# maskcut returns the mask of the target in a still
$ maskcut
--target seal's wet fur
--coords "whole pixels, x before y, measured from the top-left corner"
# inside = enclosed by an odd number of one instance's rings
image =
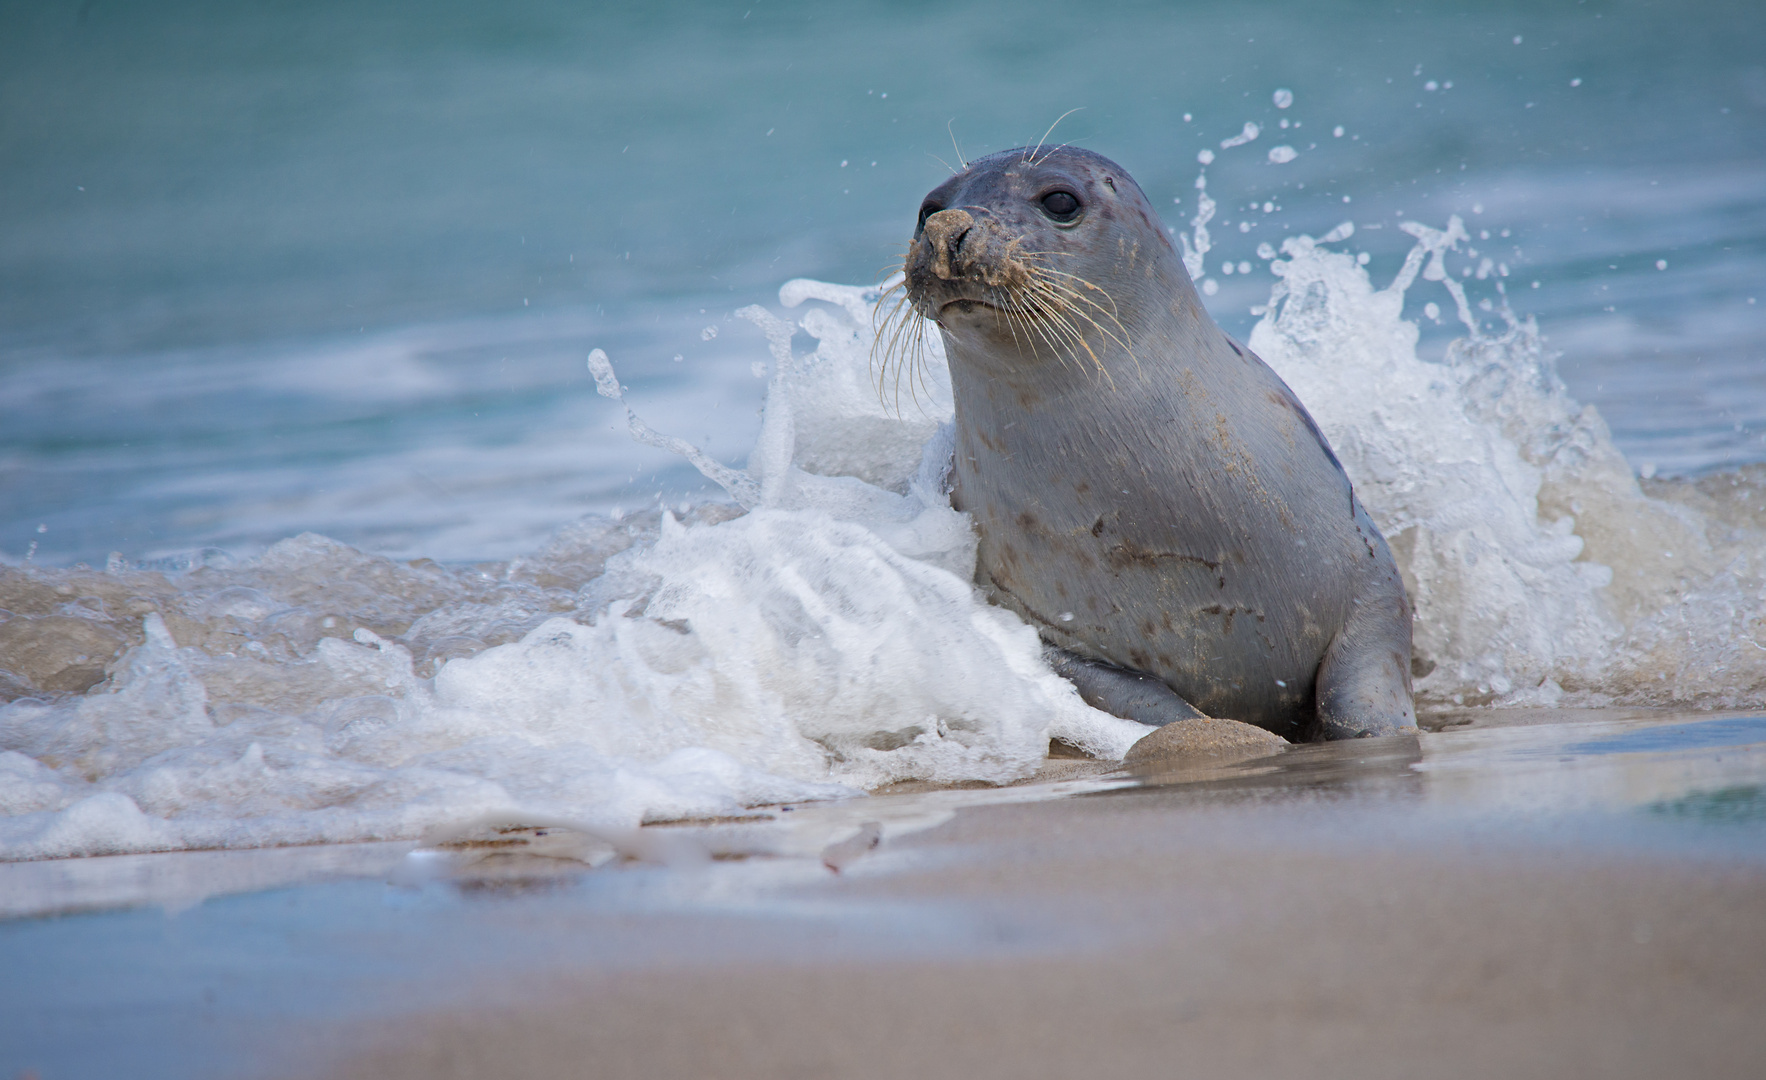
[[[1095,705],[1151,723],[1204,714],[1246,721],[1295,740],[1389,733],[1415,724],[1409,676],[1411,612],[1392,554],[1302,403],[1272,370],[1215,326],[1143,192],[1117,164],[1084,149],[1060,147],[1050,151],[1013,150],[978,160],[927,195],[906,260],[904,288],[911,309],[938,324],[950,365],[956,411],[953,503],[973,515],[979,534],[978,581],[994,600],[1038,626],[1061,669]]]

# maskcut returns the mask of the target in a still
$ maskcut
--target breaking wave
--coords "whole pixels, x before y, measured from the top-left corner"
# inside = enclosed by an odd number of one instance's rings
[[[1032,774],[1055,738],[1103,758],[1119,756],[1146,728],[1092,710],[1042,662],[1035,632],[971,587],[976,545],[968,519],[948,506],[950,387],[936,335],[929,335],[912,402],[884,404],[870,367],[875,290],[794,280],[780,291],[794,324],[757,307],[742,311],[768,338],[770,383],[760,438],[742,471],[627,415],[634,436],[692,459],[734,502],[581,521],[525,559],[467,567],[389,560],[307,533],[242,563],[210,551],[175,564],[137,565],[115,557],[104,570],[0,567],[0,857],[20,859],[146,850],[404,838],[488,813],[534,813],[611,825],[737,812],[755,804],[841,796],[903,780],[1008,782]],[[1765,700],[1766,474],[1758,470],[1641,486],[1596,412],[1569,399],[1534,323],[1514,316],[1486,259],[1476,280],[1493,294],[1474,305],[1458,219],[1439,230],[1409,223],[1417,242],[1396,281],[1378,289],[1346,244],[1353,227],[1260,251],[1279,281],[1249,343],[1306,401],[1390,542],[1417,610],[1413,668],[1420,705],[1758,704]],[[1418,328],[1402,314],[1417,281],[1441,287],[1467,330],[1437,362],[1417,356]],[[597,349],[589,363],[604,396],[624,401],[611,361]],[[1183,240],[1195,268],[1208,249],[1205,216]],[[792,351],[799,332],[818,342],[807,355]]]

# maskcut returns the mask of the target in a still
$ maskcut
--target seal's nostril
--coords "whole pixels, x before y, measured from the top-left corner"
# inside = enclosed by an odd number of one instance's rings
[[[931,261],[931,270],[940,277],[948,279],[956,276],[955,264],[959,250],[975,224],[975,219],[964,210],[942,210],[929,216],[924,223],[922,233]]]

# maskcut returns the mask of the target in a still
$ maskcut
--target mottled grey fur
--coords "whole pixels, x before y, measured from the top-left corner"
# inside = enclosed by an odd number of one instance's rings
[[[1039,154],[1017,149],[978,160],[928,195],[907,261],[907,290],[915,309],[941,326],[957,406],[953,503],[973,515],[980,536],[978,581],[994,600],[1037,626],[1063,669],[1093,704],[1147,723],[1181,719],[1191,711],[1249,722],[1295,740],[1389,733],[1415,725],[1409,675],[1411,610],[1388,547],[1306,409],[1273,371],[1214,324],[1145,195],[1121,167],[1089,151],[1065,147]],[[1066,317],[1082,341],[1037,326],[1028,290],[1040,267],[1071,288]],[[1073,221],[1060,222],[1042,201],[1055,190],[1072,194],[1081,206]],[[1044,322],[1062,305],[1044,289]]]

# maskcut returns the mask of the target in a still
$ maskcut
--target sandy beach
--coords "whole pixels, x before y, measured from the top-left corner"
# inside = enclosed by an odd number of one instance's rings
[[[624,928],[660,954],[653,969],[487,976],[458,1005],[351,1032],[342,1063],[284,1075],[355,1077],[686,1077],[1187,1075],[1237,1077],[1752,1076],[1766,1056],[1766,869],[1756,857],[1652,846],[1647,822],[1523,819],[1431,811],[1414,771],[1373,760],[1357,778],[1345,760],[1335,781],[1301,788],[1222,779],[1043,802],[969,807],[943,825],[883,845],[869,858],[774,896],[856,910],[891,905],[969,919],[969,946],[931,957],[908,941],[854,946],[876,928],[813,928],[767,957],[666,956],[667,919]],[[740,935],[739,918],[696,932]]]
[[[0,954],[10,975],[0,993],[0,1073],[10,1076],[467,1077],[1061,1076],[1080,1071],[1139,1076],[1753,1076],[1766,1054],[1766,797],[1766,718],[1748,714],[1533,710],[1436,716],[1419,736],[1291,748],[1269,757],[1164,757],[1130,771],[1072,757],[1050,758],[1036,781],[1008,787],[907,786],[866,798],[768,807],[742,818],[652,826],[627,834],[504,824],[430,842],[138,855],[0,865]]]

